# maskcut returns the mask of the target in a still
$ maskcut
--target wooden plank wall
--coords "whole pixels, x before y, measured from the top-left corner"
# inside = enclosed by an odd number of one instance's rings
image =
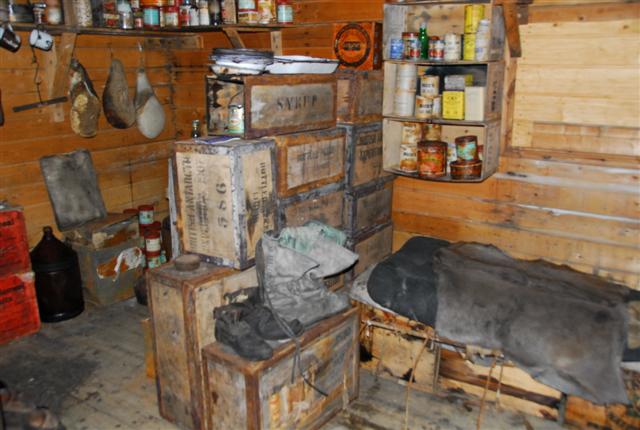
[[[396,180],[393,211],[395,227],[394,245],[396,249],[412,235],[423,234],[455,241],[462,240],[494,244],[514,256],[529,259],[542,258],[586,272],[598,274],[640,290],[640,7],[638,3],[575,1],[544,1],[536,1],[529,9],[528,23],[520,26],[523,54],[517,65],[512,137],[501,157],[499,173],[481,184],[442,184],[403,178]]]
[[[77,136],[71,131],[68,120],[69,103],[18,113],[10,111],[13,106],[37,101],[34,80],[36,70],[28,44],[28,33],[20,32],[24,46],[15,54],[0,48],[0,88],[6,121],[0,129],[0,199],[24,207],[30,244],[34,245],[40,239],[42,225],[56,226],[37,160],[42,156],[85,148],[91,151],[103,196],[108,210],[115,211],[145,203],[157,203],[158,218],[166,215],[167,159],[173,139],[188,137],[192,119],[204,119],[204,77],[207,72],[207,58],[212,48],[230,46],[225,36],[218,32],[197,34],[197,47],[170,48],[162,46],[154,39],[155,49],[145,49],[144,58],[149,78],[158,97],[165,106],[167,123],[161,135],[152,140],[144,138],[135,128],[120,130],[112,128],[101,113],[99,134],[89,140]],[[332,42],[332,27],[327,21],[382,18],[382,0],[355,0],[348,2],[312,0],[295,1],[296,21],[322,25],[285,30],[282,38],[285,54],[329,56]],[[118,58],[124,63],[132,96],[135,83],[135,71],[141,59],[137,46],[145,38],[125,36],[78,35],[74,55],[86,68],[100,97],[106,80],[111,57]],[[52,54],[39,51],[35,54],[38,60],[43,98],[47,98],[48,85],[52,80],[53,70],[45,65],[53,59]],[[266,48],[270,46],[268,33],[253,33],[242,36],[249,47]],[[63,122],[52,122],[55,111],[64,114]]]

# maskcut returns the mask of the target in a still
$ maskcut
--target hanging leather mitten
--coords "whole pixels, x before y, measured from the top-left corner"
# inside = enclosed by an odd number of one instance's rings
[[[83,66],[74,58],[71,60],[70,69],[70,85],[69,96],[71,103],[70,121],[72,130],[77,134],[83,137],[92,137],[97,134],[98,126],[98,119],[100,112],[100,101],[86,72]]]
[[[136,112],[136,120],[138,128],[145,137],[152,139],[156,137],[162,132],[165,122],[165,116],[164,109],[155,95],[143,67],[138,69],[137,77],[136,92],[134,101]]]
[[[113,59],[111,63],[109,74],[103,93],[103,109],[108,122],[114,127],[120,129],[125,129],[131,127],[134,123],[136,119],[136,112],[133,102],[129,96],[129,90],[123,65],[119,60]]]

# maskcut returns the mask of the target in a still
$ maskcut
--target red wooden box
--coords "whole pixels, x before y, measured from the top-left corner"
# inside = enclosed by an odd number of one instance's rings
[[[19,337],[39,331],[40,326],[40,321],[34,282],[35,280],[33,272],[26,272],[24,273],[0,277],[0,344],[4,343]]]
[[[26,272],[30,270],[30,262],[28,244],[24,216],[22,210],[15,208],[4,208],[0,206],[0,277],[12,274]]]

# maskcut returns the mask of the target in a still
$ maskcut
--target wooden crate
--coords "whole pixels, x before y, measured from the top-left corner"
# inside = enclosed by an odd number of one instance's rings
[[[336,101],[337,87],[335,75],[329,74],[278,75],[265,75],[252,76],[206,77],[207,97],[207,128],[209,134],[230,134],[227,129],[228,109],[229,104],[244,105],[244,133],[238,136],[246,139],[334,127],[336,123]]]
[[[464,34],[464,7],[470,3],[485,3],[485,18],[490,19],[490,48],[489,59],[492,61],[501,59],[503,55],[505,42],[505,33],[502,7],[494,6],[488,1],[484,2],[480,1],[457,1],[453,2],[430,2],[434,4],[423,2],[411,2],[390,4],[386,3],[384,7],[383,40],[383,58],[388,60],[390,51],[390,39],[402,39],[402,32],[419,32],[420,26],[423,22],[427,22],[429,36],[437,36],[441,38],[447,33],[452,32],[458,34]]]
[[[85,301],[100,305],[107,305],[125,300],[134,296],[134,286],[142,279],[144,267],[143,252],[143,241],[136,233],[136,237],[124,240],[113,246],[103,246],[97,249],[92,243],[78,242],[70,242],[73,249],[77,252]]]
[[[346,133],[346,170],[345,185],[349,189],[363,185],[384,176],[389,176],[389,174],[383,170],[383,153],[382,122],[372,122],[372,123],[352,125],[339,125],[339,127],[345,129]]]
[[[342,181],[344,177],[345,155],[345,130],[338,128],[279,136],[274,137],[277,149],[277,187],[278,197],[285,198],[330,184]]]
[[[38,331],[40,327],[40,321],[37,301],[36,297],[34,272],[23,272],[25,273],[11,274],[0,277],[0,344],[8,342],[12,340]]]
[[[295,347],[294,342],[288,342],[276,349],[271,359],[259,362],[251,362],[241,358],[220,344],[208,345],[203,352],[203,358],[206,362],[208,417],[210,429],[238,430],[245,429],[318,429],[358,394],[358,310],[353,308],[345,312],[320,322],[308,329],[301,337],[301,368],[310,380],[329,395],[325,398],[304,382],[298,371],[292,384],[291,377]]]
[[[229,268],[204,263],[194,272],[178,272],[172,262],[159,268],[150,270],[147,275],[147,287],[153,327],[156,379],[159,409],[162,416],[182,428],[193,429],[207,429],[207,425],[204,395],[204,373],[201,358],[201,348],[215,341],[213,309],[226,303],[224,295],[241,289],[258,285],[255,270],[251,269],[243,272],[239,272]]]
[[[333,33],[333,46],[332,57],[340,61],[340,69],[355,70],[365,70],[380,69],[382,62],[382,24],[375,22],[363,22],[357,23],[354,22],[350,23],[338,23],[334,24]]]
[[[393,223],[389,222],[378,226],[363,235],[350,238],[347,243],[347,247],[355,252],[359,255],[359,259],[347,277],[347,281],[351,281],[369,267],[381,261],[386,257],[391,254],[392,249],[393,229]]]
[[[277,219],[278,231],[285,227],[294,227],[301,226],[307,222],[313,220],[317,220],[333,227],[341,228],[343,224],[344,198],[344,185],[341,183],[335,183],[305,193],[301,193],[285,199],[278,199],[278,215]]]
[[[477,402],[482,397],[490,367],[471,362],[468,357],[473,355],[474,348],[439,338],[440,345],[434,345],[428,340],[437,338],[434,329],[417,321],[357,302],[360,309],[361,317],[360,343],[362,347],[361,367],[382,376],[403,381],[407,381],[414,364],[415,358],[427,338],[427,346],[415,367],[413,387],[422,391],[443,393],[447,391],[469,396],[470,400]],[[527,373],[510,363],[505,363],[503,368],[499,364],[492,370],[486,400],[496,403],[498,386],[500,390],[499,403],[503,408],[549,419],[557,419],[561,396],[560,392],[536,381]],[[490,363],[492,356],[486,357]]]
[[[382,120],[382,104],[384,83],[382,70],[363,71],[341,70],[336,72],[337,82],[337,122],[350,124],[367,123]]]
[[[274,143],[270,140],[256,140],[252,141],[236,140],[214,143],[215,139],[197,139],[177,142],[174,146],[174,169],[176,173],[177,226],[183,251],[200,255],[205,259],[216,264],[226,265],[243,270],[253,264],[256,244],[264,232],[275,229],[275,182]]]
[[[388,176],[371,182],[348,191],[345,195],[346,204],[345,213],[345,228],[348,234],[353,237],[360,236],[380,225],[390,221],[391,219],[392,196],[393,192],[393,176]]]
[[[31,267],[25,221],[23,211],[19,208],[8,207],[0,209],[0,276],[4,276],[29,271]]]
[[[457,124],[442,124],[442,141],[449,143],[454,143],[456,137],[475,134],[478,138],[478,144],[481,148],[481,157],[483,161],[481,178],[476,179],[453,180],[448,173],[440,178],[433,178],[434,181],[449,182],[482,182],[497,171],[500,151],[500,120],[486,122],[486,124],[478,123],[466,124],[462,121]],[[386,118],[383,122],[383,168],[387,171],[399,175],[410,177],[417,177],[417,174],[404,172],[399,169],[401,139],[403,123],[408,121],[397,118]]]

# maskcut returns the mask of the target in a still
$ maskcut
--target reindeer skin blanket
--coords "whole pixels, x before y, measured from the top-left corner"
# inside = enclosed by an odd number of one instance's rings
[[[412,239],[400,250],[373,270],[367,287],[370,295],[375,301],[401,314],[435,327],[439,335],[458,342],[502,351],[505,356],[527,371],[536,379],[565,393],[577,395],[597,403],[628,403],[620,368],[627,330],[626,301],[630,291],[625,287],[607,282],[602,279],[543,261],[526,261],[513,259],[495,247],[471,243],[460,243],[447,246],[447,242],[418,237]]]

